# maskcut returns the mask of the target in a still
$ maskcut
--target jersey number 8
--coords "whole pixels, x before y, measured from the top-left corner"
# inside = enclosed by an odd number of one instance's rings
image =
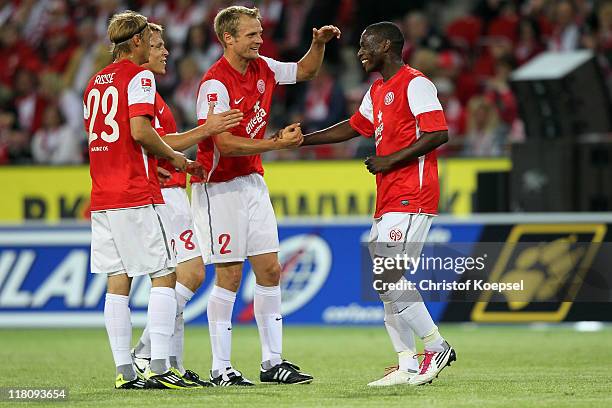
[[[91,90],[87,96],[87,105],[84,111],[84,116],[86,120],[90,119],[89,126],[89,144],[99,137],[94,131],[94,126],[99,107],[101,101],[102,112],[105,116],[104,123],[111,128],[112,132],[110,134],[104,131],[101,134],[101,139],[108,143],[116,142],[119,138],[119,126],[115,118],[117,112],[119,95],[117,88],[113,86],[109,86],[101,96],[101,91],[95,88]]]

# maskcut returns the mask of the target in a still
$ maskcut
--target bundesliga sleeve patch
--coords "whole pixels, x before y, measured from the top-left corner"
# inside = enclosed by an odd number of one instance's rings
[[[152,80],[149,78],[141,78],[141,85],[143,89],[145,92],[149,92],[151,88],[152,84]]]
[[[218,97],[217,93],[210,93],[212,94],[207,94],[207,98],[208,102],[216,102],[218,101]]]

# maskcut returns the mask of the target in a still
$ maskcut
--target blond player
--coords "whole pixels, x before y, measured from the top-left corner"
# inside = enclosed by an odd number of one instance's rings
[[[170,364],[185,380],[209,387],[209,382],[203,381],[195,371],[185,369],[183,365],[184,325],[183,312],[186,305],[200,286],[204,279],[204,267],[198,242],[194,232],[190,204],[185,190],[186,184],[186,173],[175,170],[167,161],[160,161],[162,169],[158,169],[164,176],[161,192],[166,205],[159,208],[168,223],[171,247],[176,253],[177,261],[175,290],[176,294],[177,310],[174,331],[171,342],[170,353]],[[204,124],[184,133],[177,133],[177,127],[171,110],[159,93],[156,93],[154,126],[165,142],[174,149],[182,151],[213,135],[229,130],[239,124],[243,116],[239,110],[232,110],[218,114],[210,113],[209,120]],[[162,26],[150,23],[151,32],[151,50],[148,62],[142,65],[157,75],[164,75],[166,71],[166,63],[169,53],[165,46]],[[133,352],[137,368],[144,372],[150,358],[150,332],[147,326]]]

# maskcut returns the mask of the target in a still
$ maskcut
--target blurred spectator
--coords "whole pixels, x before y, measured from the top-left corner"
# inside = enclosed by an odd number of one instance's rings
[[[95,16],[95,20],[96,34],[98,38],[106,38],[108,25],[110,19],[114,13],[120,10],[128,8],[119,0],[100,0],[96,2],[97,12]]]
[[[261,0],[257,6],[259,8],[262,18],[263,38],[264,41],[260,49],[263,54],[275,59],[280,59],[280,50],[278,44],[281,38],[279,23],[282,16],[284,5],[281,0]]]
[[[495,107],[499,116],[503,123],[509,127],[513,125],[514,121],[518,119],[518,110],[517,103],[509,83],[510,76],[514,67],[514,60],[510,57],[506,56],[501,58],[496,62],[495,71],[495,75],[486,82],[484,95]]]
[[[56,105],[67,125],[71,128],[73,132],[80,132],[83,128],[83,103],[80,94],[78,94],[71,88],[65,86],[60,76],[53,72],[45,72],[38,77],[40,82],[39,93],[43,99]]]
[[[338,75],[332,75],[329,67],[324,64],[321,68],[318,76],[307,84],[307,90],[305,94],[301,105],[300,114],[291,121],[301,122],[303,128],[306,133],[325,128],[345,119],[347,115],[345,93],[339,81],[335,80]]]
[[[325,64],[323,64],[318,76],[314,79],[306,84],[306,92],[300,105],[299,114],[293,117],[292,122],[301,122],[304,133],[314,132],[316,130],[323,129],[346,119],[347,115],[345,94],[340,82],[335,80],[336,75],[333,74],[333,70]],[[332,159],[337,158],[337,150],[335,146],[331,145],[324,145],[310,147],[308,152],[299,152],[302,156],[320,159]],[[344,150],[343,146],[339,150]]]
[[[498,115],[495,108],[485,97],[479,96],[475,96],[470,100],[467,110],[467,132],[465,136],[464,149],[463,154],[467,156],[493,157],[504,154],[505,140],[505,133],[506,129],[500,125]]]
[[[16,70],[29,70],[35,72],[41,68],[41,64],[39,59],[34,50],[25,40],[21,39],[17,25],[13,23],[3,24],[0,30],[0,52],[3,56],[3,62],[0,66],[0,83],[9,86],[14,85]]]
[[[15,130],[16,130],[16,112],[5,109],[0,109],[0,165],[5,165],[10,163],[9,150],[9,134]]]
[[[45,109],[41,128],[35,133],[32,142],[31,149],[35,164],[42,164],[58,165],[63,164],[78,164],[83,162],[82,153],[82,146],[85,142],[85,132],[76,132],[68,126],[58,106],[54,104],[51,104]]]
[[[433,77],[437,74],[439,61],[437,53],[435,51],[423,48],[416,51],[413,55],[410,61],[409,65],[416,69],[420,71],[424,74],[429,77]]]
[[[92,18],[86,18],[78,25],[78,34],[77,38],[79,42],[72,55],[63,74],[63,80],[66,85],[71,88],[80,95],[85,89],[89,80],[94,74],[111,62],[111,55],[108,47],[105,42],[98,41],[95,30]]]
[[[165,18],[165,35],[169,41],[171,47],[178,47],[185,43],[189,28],[195,25],[203,23],[207,16],[208,7],[200,1],[188,0],[179,0],[170,3],[169,13]]]
[[[402,26],[405,39],[404,48],[402,52],[403,61],[409,62],[415,51],[421,48],[426,48],[430,50],[439,51],[444,44],[444,39],[434,28],[430,23],[426,15],[421,12],[413,11],[404,17]]]
[[[197,92],[202,74],[199,69],[197,64],[193,59],[188,57],[180,61],[178,68],[179,80],[172,97],[175,105],[180,111],[180,115],[183,119],[183,123],[189,128],[193,127],[197,124],[196,111],[196,106]]]
[[[495,71],[499,60],[511,57],[512,55],[513,45],[511,41],[504,37],[491,37],[484,45],[480,54],[474,63],[472,70],[478,81],[482,83],[495,75]]]
[[[142,15],[147,16],[149,20],[155,22],[159,22],[164,21],[169,11],[169,6],[167,1],[161,0],[140,0],[141,7],[140,5],[139,11]]]
[[[185,51],[184,56],[193,59],[196,63],[200,72],[205,72],[220,58],[223,53],[223,49],[221,45],[217,40],[216,37],[211,37],[210,33],[203,24],[197,24],[190,27],[185,44]]]
[[[438,93],[438,98],[443,108],[448,128],[449,142],[441,146],[439,149],[448,150],[445,154],[449,154],[458,150],[458,145],[462,145],[463,136],[465,132],[466,123],[465,111],[459,100],[454,93],[454,85],[450,79],[442,77],[433,80]]]
[[[0,164],[26,164],[31,162],[31,156],[29,142],[29,137],[27,133],[19,129],[17,118],[17,113],[12,109],[8,108],[0,109]]]
[[[14,102],[17,114],[17,122],[19,129],[29,132],[35,132],[41,125],[44,108],[47,102],[37,90],[38,85],[36,76],[33,72],[26,70],[19,70],[16,75],[14,84],[15,95]]]
[[[577,17],[576,14],[577,10],[573,2],[568,0],[561,0],[556,3],[554,10],[553,30],[551,38],[548,45],[548,49],[552,51],[572,51],[578,48],[580,33],[579,27],[576,21]]]
[[[307,31],[304,27],[306,14],[311,6],[312,0],[288,0],[282,10],[282,14],[280,18],[276,32],[275,39],[278,43],[279,54],[284,61],[289,61],[296,60],[301,57],[300,53],[300,46],[302,39],[302,34]]]
[[[521,65],[529,60],[544,50],[544,46],[541,41],[541,32],[540,27],[536,21],[530,18],[524,18],[519,23],[517,27],[518,35],[518,41],[514,48],[514,56],[518,64]]]

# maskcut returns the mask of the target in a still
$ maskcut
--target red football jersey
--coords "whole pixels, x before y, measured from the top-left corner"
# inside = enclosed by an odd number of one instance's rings
[[[364,97],[359,110],[350,118],[350,125],[361,134],[367,137],[375,136],[376,154],[382,156],[396,152],[413,144],[420,136],[421,132],[431,132],[447,130],[444,114],[437,96],[437,91],[433,83],[420,72],[408,66],[403,66],[393,77],[386,81],[379,79],[371,87]],[[432,151],[405,166],[386,173],[376,173],[377,195],[375,219],[388,212],[398,212],[438,214],[439,189],[436,152]]]
[[[268,121],[273,91],[277,84],[292,84],[296,82],[297,70],[297,63],[282,63],[269,58],[263,57],[250,61],[244,75],[233,68],[224,56],[209,69],[200,82],[197,101],[197,108],[198,124],[206,122],[210,102],[215,104],[214,113],[227,111],[231,109],[240,109],[244,115],[242,122],[230,130],[233,135],[253,139],[263,139]],[[264,174],[260,155],[233,157],[221,157],[213,138],[208,138],[199,143],[197,159],[203,166],[207,172],[209,182],[221,182],[253,173]],[[191,177],[192,182],[203,182],[199,178]]]
[[[90,174],[92,179],[91,211],[134,207],[157,203],[156,197],[161,195],[158,184],[152,183],[149,176],[156,173],[156,160],[145,152],[143,147],[132,138],[130,127],[130,118],[140,116],[154,117],[154,104],[156,89],[153,73],[127,60],[121,60],[106,67],[92,77],[85,91],[84,98],[84,111],[85,127],[89,135]]]
[[[177,129],[176,122],[169,107],[159,93],[156,93],[155,102],[155,121],[154,126],[159,135],[163,137],[167,134],[177,133]],[[186,188],[186,173],[177,171],[167,160],[159,160],[159,166],[171,172],[172,176],[164,185],[163,188],[178,187]]]

